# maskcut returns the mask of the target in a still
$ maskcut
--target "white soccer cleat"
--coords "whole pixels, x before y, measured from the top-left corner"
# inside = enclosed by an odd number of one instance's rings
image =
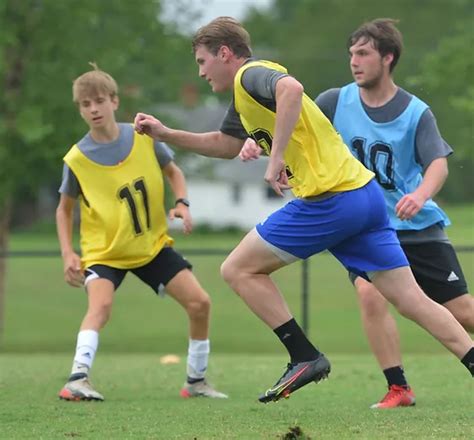
[[[89,380],[87,376],[85,376],[74,380],[68,381],[65,385],[61,390],[58,395],[60,399],[70,401],[104,401],[104,397],[99,393],[95,391]]]
[[[186,382],[180,392],[181,397],[185,398],[198,397],[221,398],[229,398],[226,394],[220,392],[211,387],[206,381],[207,380],[203,380],[192,384]]]

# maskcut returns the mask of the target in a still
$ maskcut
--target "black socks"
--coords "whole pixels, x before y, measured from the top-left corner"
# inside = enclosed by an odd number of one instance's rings
[[[314,360],[320,355],[320,353],[307,338],[303,331],[296,322],[294,318],[274,329],[274,331],[286,348],[290,356],[291,363],[296,363]]]
[[[470,372],[473,377],[474,377],[474,347],[472,347],[461,360],[461,361],[466,367]]]
[[[386,378],[389,387],[392,385],[397,385],[405,388],[409,388],[407,381],[405,377],[403,368],[400,366],[395,366],[397,367],[393,367],[383,370],[383,372]]]

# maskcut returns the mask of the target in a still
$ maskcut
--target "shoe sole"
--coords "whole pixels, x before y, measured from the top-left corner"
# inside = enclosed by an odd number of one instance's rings
[[[74,402],[83,401],[96,401],[101,402],[105,399],[102,399],[95,397],[80,395],[74,395],[71,391],[64,389],[63,390],[62,389],[58,395],[58,396],[60,400],[69,401],[76,401]]]
[[[377,404],[371,406],[370,409],[374,409],[375,410],[379,409],[382,410],[387,409],[406,408],[416,406],[416,402],[414,400],[414,402],[407,404],[402,404],[394,406],[376,406]]]
[[[283,398],[288,399],[293,392],[312,382],[317,384],[323,380],[327,379],[331,371],[329,366],[329,368],[321,372],[317,373],[315,378],[302,385],[295,389],[289,390],[294,381],[292,381],[288,384],[286,386],[283,390],[278,393],[267,395],[269,396],[261,396],[258,400],[262,403],[277,402]]]
[[[199,397],[204,398],[221,399],[225,399],[229,397],[227,396],[213,396],[205,394],[194,394],[190,393],[187,389],[182,389],[180,392],[180,396],[183,398],[199,398]]]

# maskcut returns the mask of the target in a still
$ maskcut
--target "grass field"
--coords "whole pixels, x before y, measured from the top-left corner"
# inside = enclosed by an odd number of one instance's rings
[[[101,334],[101,345],[93,370],[93,381],[108,400],[103,404],[72,404],[58,401],[55,396],[69,373],[79,323],[85,310],[86,299],[82,290],[68,287],[62,280],[62,263],[59,257],[16,257],[8,259],[6,309],[3,338],[0,349],[0,439],[105,438],[168,439],[394,439],[403,438],[432,439],[474,439],[474,387],[465,369],[435,341],[412,323],[398,317],[406,370],[419,400],[415,408],[384,412],[369,411],[368,406],[384,394],[384,379],[370,353],[361,328],[355,295],[344,270],[328,253],[310,259],[310,336],[332,361],[333,369],[329,380],[319,385],[306,387],[286,401],[267,405],[257,404],[256,397],[282,374],[287,358],[274,336],[227,287],[219,277],[218,269],[225,256],[189,256],[197,275],[213,299],[211,381],[232,397],[228,401],[180,400],[177,395],[184,376],[184,358],[187,347],[187,322],[181,309],[169,298],[159,298],[130,275],[118,292],[111,322]],[[447,209],[454,224],[448,233],[455,245],[474,245],[474,206]],[[205,248],[231,249],[240,239],[239,234],[208,234],[191,237],[177,236],[176,248],[195,251]],[[275,274],[275,278],[296,316],[300,319],[301,267],[298,263]],[[57,239],[50,233],[23,232],[14,234],[11,241],[11,250],[57,250]],[[474,252],[460,252],[459,256],[469,283],[474,284]],[[183,357],[180,366],[161,366],[158,358],[164,353],[175,353]],[[303,436],[290,435],[290,428],[300,426]]]
[[[64,382],[70,363],[70,356],[59,354],[1,354],[0,386],[1,396],[0,417],[0,438],[17,439],[157,439],[216,440],[339,439],[472,439],[474,435],[473,424],[473,393],[472,382],[457,360],[448,355],[407,355],[406,361],[419,401],[417,407],[388,411],[370,411],[367,406],[378,398],[383,391],[380,376],[371,357],[367,354],[331,356],[334,370],[328,381],[303,388],[286,401],[264,405],[256,401],[258,394],[281,374],[284,359],[278,355],[215,354],[210,365],[210,376],[213,382],[230,395],[228,400],[182,400],[177,394],[183,379],[184,361],[179,365],[160,366],[157,354],[102,354],[97,358],[93,379],[99,390],[104,393],[106,401],[102,403],[91,402],[77,403],[59,401],[54,396]],[[306,435],[297,437],[286,436],[295,425]]]

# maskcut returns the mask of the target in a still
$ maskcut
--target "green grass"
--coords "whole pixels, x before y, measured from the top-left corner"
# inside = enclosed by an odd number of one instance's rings
[[[265,405],[257,402],[257,395],[281,374],[284,360],[277,355],[214,354],[210,367],[210,376],[213,382],[230,395],[228,400],[182,399],[177,396],[184,377],[185,364],[162,366],[157,354],[120,354],[98,356],[93,377],[94,383],[107,399],[104,403],[88,402],[76,403],[59,401],[55,396],[63,384],[71,357],[64,355],[0,355],[0,387],[3,403],[0,407],[1,439],[61,439],[73,437],[87,439],[163,439],[274,440],[293,437],[285,437],[292,427],[298,426],[304,434],[300,439],[472,439],[474,435],[472,419],[474,406],[472,381],[457,360],[447,355],[411,355],[406,357],[406,364],[411,372],[410,377],[418,396],[418,406],[389,411],[372,411],[367,407],[383,395],[383,382],[370,355],[332,355],[333,371],[329,379],[317,385],[308,385],[286,400]]]
[[[86,298],[83,290],[68,287],[62,279],[62,264],[60,258],[21,258],[8,259],[5,329],[2,350],[8,352],[66,352],[72,350],[79,323],[85,311]],[[186,348],[187,320],[181,308],[169,297],[159,298],[146,286],[130,274],[117,293],[111,320],[101,334],[101,350],[108,352],[151,352],[176,350],[182,353]],[[340,353],[365,353],[368,349],[367,343],[362,334],[356,296],[344,270],[330,254],[322,254],[312,259],[310,265],[310,299],[309,312],[310,320],[309,335],[323,350]],[[249,312],[244,304],[225,284],[219,276],[218,267],[225,256],[193,257],[194,271],[213,299],[213,312],[211,333],[213,348],[219,352],[268,353],[283,353],[283,349],[275,340],[274,336],[254,315]],[[440,353],[442,349],[440,345],[415,325],[400,317],[399,322],[404,352]],[[296,264],[276,273],[274,278],[284,293],[296,317],[300,318],[301,264]],[[459,256],[465,268],[474,263],[474,253],[463,253]],[[472,285],[474,272],[470,271],[465,274]]]
[[[474,246],[474,203],[469,203],[471,204],[448,206],[441,205],[450,218],[452,225],[447,228],[446,230],[453,244],[458,245],[467,245]]]
[[[268,439],[297,438],[288,434],[292,427],[299,426],[304,434],[298,439],[474,439],[474,390],[472,382],[462,365],[427,334],[411,322],[397,316],[406,371],[419,400],[415,408],[383,412],[369,411],[368,406],[384,394],[384,378],[371,354],[361,328],[355,293],[343,268],[331,255],[324,253],[310,259],[309,336],[331,359],[334,368],[329,380],[320,385],[305,387],[288,400],[277,404],[261,405],[255,398],[281,375],[287,356],[273,334],[254,316],[220,278],[219,267],[226,255],[190,256],[196,274],[213,299],[210,380],[232,396],[228,401],[180,400],[176,395],[184,377],[185,364],[165,367],[159,364],[159,355],[176,353],[184,359],[187,348],[187,321],[181,308],[168,297],[160,298],[130,274],[117,294],[111,321],[101,333],[101,346],[93,370],[93,381],[108,400],[103,404],[74,404],[58,401],[55,397],[70,370],[78,327],[86,306],[84,290],[69,288],[62,279],[62,263],[59,257],[14,257],[7,260],[6,294],[4,332],[0,347],[0,439],[108,438],[139,439]],[[301,264],[297,263],[273,275],[296,317],[301,321]],[[188,238],[174,233],[178,249],[197,250],[207,248],[232,249],[244,234],[197,234]],[[474,245],[472,205],[447,209],[454,225],[447,231],[455,245]],[[11,238],[11,250],[58,250],[57,240],[49,227],[49,232],[17,232]],[[460,252],[459,257],[469,284],[474,284],[474,252]]]

